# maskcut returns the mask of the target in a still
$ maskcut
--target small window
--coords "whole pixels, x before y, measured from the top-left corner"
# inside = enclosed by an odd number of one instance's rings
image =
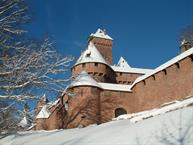
[[[122,76],[122,72],[120,72],[120,76]]]
[[[99,73],[99,76],[102,76],[103,74],[104,73]]]
[[[83,63],[82,65],[83,69],[85,67],[85,63]]]
[[[95,63],[95,66],[98,67],[98,63]]]

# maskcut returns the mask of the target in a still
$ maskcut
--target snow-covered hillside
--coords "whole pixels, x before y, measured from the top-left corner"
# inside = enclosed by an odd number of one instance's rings
[[[169,142],[174,142],[174,144],[179,144],[176,142],[185,142],[186,145],[193,145],[193,126],[192,122],[193,118],[193,107],[188,107],[178,110],[174,111],[147,119],[136,123],[130,123],[130,120],[121,120],[113,121],[97,126],[91,126],[84,128],[80,128],[64,130],[46,131],[35,131],[20,133],[17,135],[12,135],[7,137],[0,140],[0,145],[135,145],[133,144],[142,145],[169,145]]]

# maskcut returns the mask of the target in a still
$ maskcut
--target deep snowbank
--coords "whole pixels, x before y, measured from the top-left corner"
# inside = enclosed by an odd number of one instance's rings
[[[141,145],[157,145],[155,144],[163,145],[160,140],[161,139],[163,140],[165,145],[166,145],[167,140],[177,142],[168,134],[171,133],[175,137],[180,140],[185,134],[184,141],[190,144],[191,140],[193,142],[193,126],[192,122],[193,116],[193,107],[189,107],[187,108],[181,109],[147,119],[136,123],[132,123],[128,120],[123,120],[113,121],[97,126],[92,126],[84,128],[78,129],[80,128],[64,130],[46,131],[36,131],[21,133],[15,136],[16,135],[9,136],[5,138],[0,140],[0,145],[132,145],[136,144]],[[181,134],[181,137],[178,135]]]

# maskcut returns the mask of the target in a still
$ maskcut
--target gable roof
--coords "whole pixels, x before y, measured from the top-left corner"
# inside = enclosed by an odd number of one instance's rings
[[[48,118],[50,115],[51,114],[49,110],[48,109],[48,105],[44,105],[36,117],[36,119],[44,118]]]
[[[125,59],[121,56],[118,62],[117,66],[124,68],[131,68]]]
[[[161,71],[174,64],[187,57],[193,54],[193,46],[192,48],[180,54],[167,62],[161,65],[152,71],[153,72],[148,73],[145,75],[138,77],[131,86],[131,88],[133,87],[138,83],[143,80],[144,80],[149,77],[159,72],[160,71]]]
[[[81,86],[92,86],[100,88],[102,87],[85,71],[83,71],[75,78],[76,79],[72,81],[72,82],[68,87],[68,88],[72,87]]]
[[[90,42],[87,48],[81,55],[75,64],[76,65],[84,63],[92,62],[96,62],[101,63],[108,65],[107,63],[101,54],[92,42]]]
[[[105,30],[103,30],[99,28],[98,28],[96,32],[95,33],[91,33],[90,36],[93,37],[103,38],[106,39],[113,40],[110,36],[106,34]]]
[[[116,72],[132,73],[142,74],[146,74],[151,72],[152,70],[153,69],[148,69],[136,68],[132,68],[123,57],[120,57],[120,58],[117,65],[114,65],[110,67]]]

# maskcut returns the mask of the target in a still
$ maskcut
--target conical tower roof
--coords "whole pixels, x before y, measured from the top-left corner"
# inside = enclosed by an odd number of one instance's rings
[[[87,49],[83,52],[75,64],[76,65],[83,63],[93,62],[104,63],[102,64],[107,64],[107,63],[101,54],[98,50],[94,45],[92,42],[90,42]]]
[[[69,86],[68,88],[79,86],[92,86],[100,88],[102,87],[85,71],[82,71]]]

